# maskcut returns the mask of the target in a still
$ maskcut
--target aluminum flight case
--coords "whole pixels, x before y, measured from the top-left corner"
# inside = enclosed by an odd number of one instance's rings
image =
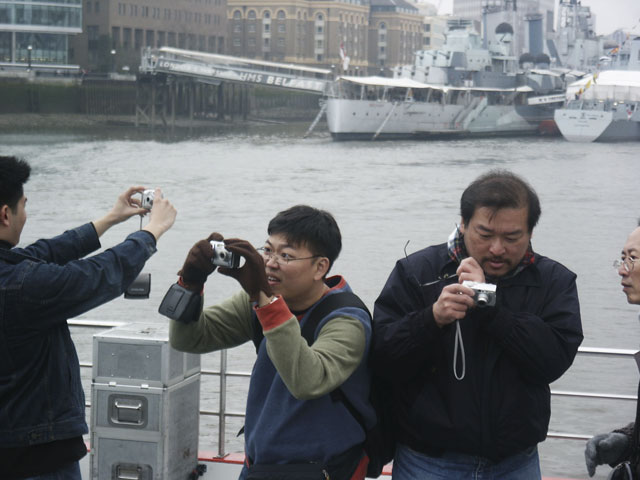
[[[186,479],[197,465],[199,417],[200,375],[200,355],[182,353],[172,348],[168,340],[168,326],[164,320],[156,324],[134,323],[95,334],[93,338],[93,370],[91,392],[92,403],[91,416],[91,480],[135,480]]]

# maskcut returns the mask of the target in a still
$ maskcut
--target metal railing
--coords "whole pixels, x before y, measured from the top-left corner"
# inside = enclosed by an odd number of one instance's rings
[[[200,415],[218,417],[218,455],[221,457],[225,455],[226,431],[226,418],[244,418],[244,412],[227,411],[227,381],[228,377],[245,378],[250,378],[250,372],[228,370],[227,350],[220,350],[220,370],[201,369],[200,373],[204,376],[219,376],[219,403],[217,411],[207,410],[200,410]],[[631,395],[559,390],[551,389],[551,394],[558,397],[581,398],[613,400],[630,400],[637,401],[637,395]],[[638,351],[634,350],[592,347],[579,347],[578,355],[617,357],[632,357]],[[68,320],[69,325],[74,326],[97,328],[109,328],[123,325],[128,322],[105,322],[85,320]],[[578,440],[588,440],[592,435],[548,431],[547,438]],[[80,363],[81,368],[92,368],[92,363]],[[90,409],[91,403],[86,401],[86,407]]]

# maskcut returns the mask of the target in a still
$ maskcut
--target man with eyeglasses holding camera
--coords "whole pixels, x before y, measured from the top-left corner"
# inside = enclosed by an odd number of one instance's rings
[[[268,224],[268,238],[259,252],[249,242],[239,239],[225,239],[217,232],[192,247],[180,272],[179,282],[170,289],[163,303],[175,292],[178,297],[191,296],[196,308],[186,307],[180,312],[170,311],[170,342],[175,349],[195,353],[204,353],[240,345],[253,340],[257,350],[257,357],[250,380],[244,429],[246,461],[240,479],[294,478],[300,480],[326,474],[333,480],[364,479],[367,462],[362,446],[365,436],[361,420],[371,425],[375,415],[368,401],[369,377],[368,364],[362,360],[367,357],[371,335],[370,317],[364,306],[342,305],[321,316],[310,343],[304,338],[305,326],[322,306],[336,295],[352,291],[342,276],[326,277],[341,249],[340,231],[331,213],[299,204],[278,214]],[[202,290],[207,277],[217,268],[212,262],[215,242],[222,242],[230,253],[242,257],[244,264],[238,268],[218,267],[219,273],[235,278],[244,289],[224,302],[202,309]],[[362,418],[357,419],[348,408],[354,408]],[[341,397],[336,399],[334,392],[339,390]]]
[[[587,442],[585,453],[586,466],[590,477],[594,476],[597,465],[608,464],[614,467],[618,466],[612,479],[640,479],[640,429],[635,427],[640,427],[640,402],[637,406],[635,422],[609,433],[596,435]],[[640,267],[638,259],[640,258],[640,219],[637,226],[630,234],[621,252],[621,259],[614,262],[614,266],[621,277],[621,284],[629,304],[640,305]]]

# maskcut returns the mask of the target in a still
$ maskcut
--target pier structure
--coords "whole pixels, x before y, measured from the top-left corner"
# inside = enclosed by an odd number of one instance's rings
[[[168,128],[174,128],[177,109],[187,110],[190,124],[193,124],[195,112],[205,112],[218,119],[238,114],[246,118],[249,111],[249,87],[254,86],[270,87],[327,96],[333,82],[333,70],[244,58],[166,47],[143,49],[136,90],[136,126],[144,124],[153,129],[159,123]]]

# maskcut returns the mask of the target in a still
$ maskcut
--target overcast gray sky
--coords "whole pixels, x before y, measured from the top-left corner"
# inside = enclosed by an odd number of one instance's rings
[[[596,33],[605,35],[611,33],[618,28],[622,28],[627,31],[631,31],[640,36],[640,0],[582,0],[582,5],[589,6],[592,12],[596,17]],[[437,6],[440,2],[440,14],[452,13],[453,0],[428,0]]]

